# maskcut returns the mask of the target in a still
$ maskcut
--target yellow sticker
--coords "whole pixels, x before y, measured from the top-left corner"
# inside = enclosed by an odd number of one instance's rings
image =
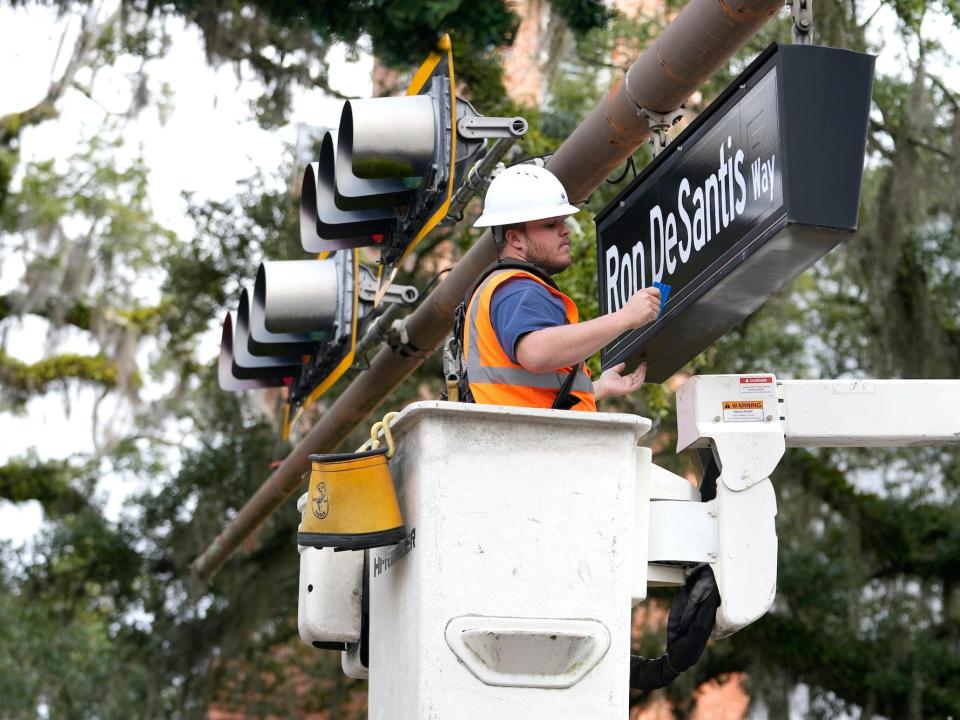
[[[752,401],[722,401],[723,422],[761,422],[764,420],[763,409],[763,401],[758,400]]]

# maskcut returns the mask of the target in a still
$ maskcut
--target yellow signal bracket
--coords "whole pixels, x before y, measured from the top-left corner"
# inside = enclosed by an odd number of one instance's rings
[[[428,86],[428,81],[437,74],[445,75],[449,80],[451,104],[451,135],[449,165],[449,177],[446,195],[442,203],[409,244],[400,258],[390,269],[389,273],[382,273],[374,305],[378,307],[397,274],[400,265],[429,233],[441,222],[448,212],[454,191],[457,131],[456,89],[452,50],[452,43],[448,34],[444,34],[438,42],[436,48],[426,59],[414,75],[406,91],[407,96],[421,94]]]
[[[282,439],[287,440],[293,427],[299,419],[304,409],[323,395],[340,379],[353,364],[356,352],[358,328],[359,282],[359,255],[355,249],[350,251],[352,256],[353,270],[353,305],[350,343],[348,351],[334,369],[307,397],[299,406],[293,410],[288,402],[285,412],[282,434]]]
[[[449,71],[451,78],[453,74],[452,45],[449,35],[445,33],[439,40],[434,51],[431,52],[415,73],[406,91],[406,96],[419,95],[426,86],[428,81],[433,75],[436,69],[443,59],[447,60]]]
[[[415,75],[407,91],[407,95],[420,94],[428,81],[437,71],[444,72],[441,61],[446,60],[445,74],[448,76],[450,88],[451,124],[450,163],[447,193],[443,202],[431,218],[427,221],[408,246],[396,265],[399,266],[428,234],[438,225],[448,212],[454,190],[457,132],[457,111],[455,77],[452,50],[452,43],[448,34],[444,34],[438,42],[436,50],[432,52]],[[429,72],[425,71],[429,65]],[[395,271],[391,276],[395,276]]]

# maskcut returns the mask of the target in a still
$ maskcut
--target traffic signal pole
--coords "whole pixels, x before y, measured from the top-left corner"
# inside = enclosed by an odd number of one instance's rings
[[[573,202],[583,200],[649,137],[658,118],[667,118],[783,6],[783,0],[691,0],[653,44],[642,53],[622,78],[549,160],[546,166],[560,178]],[[405,321],[409,344],[404,354],[383,346],[366,370],[360,372],[313,427],[191,566],[196,575],[207,582],[263,521],[302,487],[301,475],[309,466],[308,455],[332,451],[444,340],[451,328],[453,312],[482,270],[497,257],[490,231],[484,232],[448,275]]]

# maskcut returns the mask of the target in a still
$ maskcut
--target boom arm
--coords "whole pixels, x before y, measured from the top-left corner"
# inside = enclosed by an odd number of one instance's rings
[[[801,380],[779,381],[771,374],[702,376],[694,377],[679,389],[677,397],[678,452],[690,448],[709,448],[719,469],[716,498],[705,504],[699,515],[715,519],[716,534],[684,519],[696,508],[661,505],[652,497],[650,533],[652,542],[655,524],[660,539],[676,549],[682,536],[698,533],[701,556],[715,553],[712,563],[723,601],[717,615],[716,637],[733,633],[766,613],[775,595],[777,541],[774,524],[776,503],[769,477],[788,447],[892,447],[960,445],[960,380]],[[681,563],[701,560],[688,552],[673,559]]]

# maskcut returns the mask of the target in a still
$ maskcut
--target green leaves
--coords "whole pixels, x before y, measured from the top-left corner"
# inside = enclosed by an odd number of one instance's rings
[[[77,380],[98,385],[106,389],[111,389],[117,387],[118,373],[117,366],[102,355],[86,356],[69,353],[51,356],[32,364],[23,363],[9,356],[0,349],[0,397],[15,408],[22,408],[31,397],[45,393],[55,384],[65,386],[67,380]],[[139,374],[131,379],[135,385],[139,385]]]
[[[46,513],[59,516],[69,512],[74,512],[86,505],[86,499],[82,493],[75,488],[71,482],[76,472],[68,463],[61,461],[43,462],[33,456],[29,456],[25,459],[12,459],[0,468],[0,498],[16,503],[22,503],[29,500],[36,500],[40,502]]]

